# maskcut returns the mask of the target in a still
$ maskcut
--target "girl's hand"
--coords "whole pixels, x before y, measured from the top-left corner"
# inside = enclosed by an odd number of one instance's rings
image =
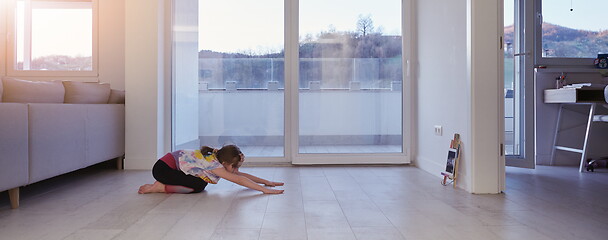
[[[274,182],[270,181],[266,183],[265,182],[265,186],[273,187],[278,186],[282,186],[285,184],[281,182]]]
[[[269,189],[266,188],[263,192],[265,194],[282,194],[284,191],[285,190]]]

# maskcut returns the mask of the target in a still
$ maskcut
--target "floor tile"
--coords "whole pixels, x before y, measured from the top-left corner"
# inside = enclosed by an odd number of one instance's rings
[[[321,240],[356,240],[354,233],[350,227],[333,227],[331,228],[309,228],[307,234],[308,232],[308,239]]]
[[[391,227],[356,227],[358,228],[352,227],[353,231],[357,239],[374,240],[400,240],[405,239],[401,233],[395,228]]]
[[[260,230],[258,229],[219,229],[214,232],[214,233],[210,239],[211,240],[258,240],[260,235]]]

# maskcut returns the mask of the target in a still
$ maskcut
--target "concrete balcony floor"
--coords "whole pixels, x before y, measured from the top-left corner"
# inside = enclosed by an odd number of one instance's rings
[[[400,145],[312,145],[308,146],[304,146],[300,147],[300,153],[374,153],[401,153],[402,149]],[[244,154],[249,157],[282,157],[284,154],[283,146],[266,146],[244,145],[246,146],[239,146]]]

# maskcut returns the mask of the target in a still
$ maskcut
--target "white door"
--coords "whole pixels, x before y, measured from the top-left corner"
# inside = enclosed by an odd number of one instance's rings
[[[504,148],[506,156],[506,165],[516,167],[535,168],[534,147],[534,113],[533,102],[534,96],[532,40],[532,34],[525,34],[530,32],[533,27],[533,22],[531,14],[533,5],[533,1],[512,0],[504,0],[504,22],[505,28],[504,39],[505,46],[504,65],[504,71],[505,93],[504,97],[505,123],[505,141]]]

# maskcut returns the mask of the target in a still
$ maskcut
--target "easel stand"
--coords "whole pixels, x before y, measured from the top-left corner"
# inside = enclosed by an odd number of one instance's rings
[[[458,174],[458,168],[460,156],[460,149],[461,143],[459,134],[455,132],[454,137],[451,141],[450,146],[448,153],[445,171],[440,173],[443,177],[441,184],[445,186],[452,184],[455,189],[456,185],[456,182]]]

